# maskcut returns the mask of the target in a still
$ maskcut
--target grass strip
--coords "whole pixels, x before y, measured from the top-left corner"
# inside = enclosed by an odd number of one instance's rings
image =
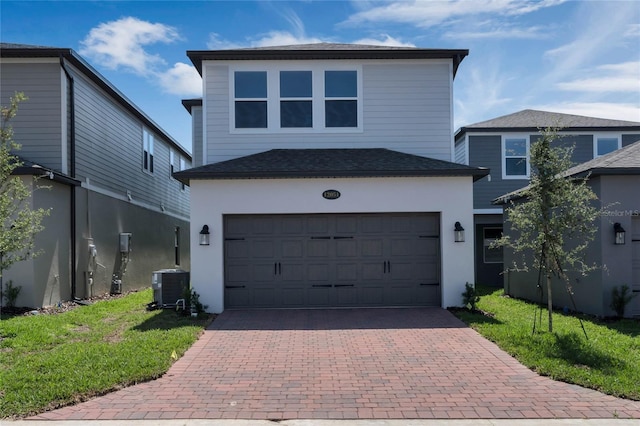
[[[477,307],[481,312],[471,312],[467,310],[453,310],[455,315],[486,338],[492,341],[527,367],[540,374],[561,381],[597,390],[604,393],[632,400],[640,400],[640,321],[632,319],[612,320],[602,320],[586,315],[565,314],[559,311],[554,312],[554,333],[548,333],[547,311],[542,312],[542,321],[533,333],[534,317],[539,319],[540,307],[536,304],[503,296],[502,289],[476,286],[481,297]],[[583,322],[588,338],[583,333],[579,320]]]
[[[175,359],[171,356],[173,352],[179,357],[196,341],[209,320],[182,316],[171,310],[146,311],[146,304],[152,300],[151,289],[77,308],[68,312],[52,315],[18,316],[0,320],[0,418],[23,417],[90,398],[126,386],[160,377],[167,371]]]

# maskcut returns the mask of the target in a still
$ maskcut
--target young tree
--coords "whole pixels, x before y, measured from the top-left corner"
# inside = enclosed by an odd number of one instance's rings
[[[16,262],[24,260],[34,255],[34,236],[43,229],[42,218],[50,212],[42,208],[32,209],[28,203],[31,196],[30,188],[22,182],[19,176],[12,175],[15,169],[23,164],[14,152],[20,149],[20,145],[13,140],[13,130],[9,123],[11,119],[16,116],[19,103],[27,99],[23,93],[17,93],[11,98],[9,107],[1,106],[0,147],[0,286],[3,271],[7,269]]]
[[[552,288],[552,276],[562,279],[571,295],[570,281],[567,272],[571,270],[584,275],[596,267],[585,263],[584,256],[589,243],[593,240],[596,230],[595,220],[599,217],[600,210],[594,205],[597,197],[587,184],[588,177],[578,178],[567,176],[566,171],[573,165],[570,160],[573,148],[552,147],[552,143],[559,138],[556,128],[548,128],[540,131],[540,139],[531,145],[530,153],[531,175],[530,185],[520,193],[522,199],[517,202],[512,202],[507,210],[507,219],[516,237],[504,236],[496,243],[512,248],[514,252],[523,255],[520,262],[516,261],[513,266],[518,270],[527,270],[526,256],[533,254],[532,266],[540,271],[546,282],[549,332],[553,331],[552,309],[553,305]]]

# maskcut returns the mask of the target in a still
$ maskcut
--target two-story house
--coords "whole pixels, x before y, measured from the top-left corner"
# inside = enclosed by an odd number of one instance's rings
[[[476,283],[495,286],[503,286],[503,249],[491,248],[491,243],[503,233],[503,206],[492,204],[492,200],[528,185],[530,176],[529,147],[540,136],[539,129],[560,128],[558,145],[574,146],[573,159],[575,164],[583,163],[628,145],[640,139],[640,123],[532,110],[524,110],[515,113],[462,127],[455,134],[455,161],[465,165],[486,167],[491,170],[491,174],[475,183],[473,196],[475,245]]]
[[[603,211],[593,225],[596,231],[595,236],[586,249],[582,260],[588,265],[597,265],[596,269],[585,275],[567,270],[571,293],[567,291],[566,283],[558,279],[552,279],[553,302],[556,306],[603,317],[615,315],[615,311],[611,307],[613,289],[620,291],[625,284],[634,297],[626,307],[624,316],[640,318],[640,136],[638,141],[573,167],[566,171],[565,176],[569,178],[586,179],[587,184],[597,197],[597,207]],[[504,288],[506,294],[539,302],[546,302],[546,285],[542,285],[541,292],[537,287],[540,278],[537,270],[530,269],[525,271],[509,267],[505,273]],[[526,199],[526,187],[497,198],[493,204],[509,209],[512,204],[516,204]],[[522,264],[523,254],[504,249],[504,265]],[[505,220],[503,232],[507,235],[512,235],[511,224]]]
[[[189,265],[189,188],[171,176],[173,172],[191,167],[191,155],[176,141],[71,49],[1,43],[0,48],[0,102],[5,107],[15,92],[23,92],[29,99],[20,104],[18,114],[11,122],[15,140],[23,147],[15,153],[24,160],[24,166],[16,171],[33,190],[31,205],[50,209],[50,215],[43,220],[44,230],[36,236],[36,249],[41,253],[36,258],[15,264],[3,274],[2,279],[22,288],[17,301],[18,306],[38,307],[76,298],[84,298],[108,292],[120,292],[149,286],[153,270],[176,267],[185,268]]]
[[[469,51],[334,44],[323,44],[186,52],[203,78],[203,100],[184,101],[194,118],[194,164],[200,166],[174,175],[191,186],[191,283],[209,309],[216,313],[228,308],[398,306],[460,306],[465,283],[473,280],[473,234],[461,230],[473,224],[472,183],[489,172],[484,169],[453,163],[452,90],[456,70]]]

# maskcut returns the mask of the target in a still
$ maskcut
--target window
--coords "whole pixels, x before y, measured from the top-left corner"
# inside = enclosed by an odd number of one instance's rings
[[[235,128],[267,128],[267,73],[263,71],[236,71],[234,83],[235,93]]]
[[[180,227],[175,227],[174,232],[174,249],[175,265],[178,266],[180,265]]]
[[[502,228],[483,228],[483,255],[484,263],[503,263],[503,248],[501,247],[492,248],[491,244],[502,236]]]
[[[182,171],[186,170],[186,162],[184,158],[180,157],[179,162],[179,171]],[[185,191],[186,186],[184,183],[181,183],[181,190]]]
[[[529,178],[528,148],[528,137],[505,137],[503,140],[503,178],[508,179]]]
[[[154,158],[153,154],[154,138],[152,134],[145,129],[143,129],[143,170],[153,174],[154,168]]]
[[[267,64],[264,69],[257,69],[241,64],[230,70],[230,132],[235,133],[313,133],[362,132],[362,95],[361,68],[352,66],[344,69],[342,64],[336,64],[331,70],[319,64],[309,64],[305,61],[303,69],[298,68],[299,64]]]
[[[325,125],[327,128],[334,127],[357,127],[357,118],[358,114],[357,105],[357,75],[356,71],[325,71]]]
[[[616,150],[620,148],[620,141],[618,137],[604,136],[596,136],[595,139],[594,154],[594,158],[600,156],[607,154]]]
[[[311,71],[280,71],[280,126],[283,128],[302,127],[313,128],[312,93],[312,75]]]
[[[174,178],[173,177],[173,173],[177,170],[175,170],[175,154],[173,150],[170,150],[170,161],[169,159],[170,165],[170,177]]]

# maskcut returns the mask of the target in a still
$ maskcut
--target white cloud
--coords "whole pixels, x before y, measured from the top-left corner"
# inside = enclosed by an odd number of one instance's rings
[[[207,48],[213,50],[235,49],[244,47],[248,47],[246,45],[242,45],[222,38],[218,33],[209,33],[209,39],[207,43]]]
[[[559,82],[556,86],[561,90],[568,91],[604,93],[619,92],[625,93],[630,92],[634,92],[640,94],[640,61],[615,64],[607,64],[596,67],[594,71],[589,72],[589,74],[600,74],[595,76],[586,78],[577,78],[569,81]]]
[[[160,55],[152,54],[147,51],[148,46],[155,44],[169,44],[182,39],[175,28],[159,23],[152,23],[133,17],[125,17],[118,20],[103,23],[92,29],[82,43],[81,54],[95,61],[98,65],[112,69],[121,69],[144,77],[160,86],[167,93],[182,96],[201,96],[201,79],[197,71],[193,66],[179,62],[169,68],[166,62]]]
[[[157,23],[152,23],[132,17],[125,17],[115,21],[103,23],[92,29],[82,43],[81,54],[93,60],[102,66],[114,69],[122,67],[141,75],[149,74],[157,67],[165,65],[165,61],[158,55],[154,55],[147,52],[143,47],[156,43],[171,43],[180,38],[175,28]]]
[[[202,96],[202,80],[195,67],[187,64],[178,62],[170,69],[157,75],[161,85],[167,93],[183,96],[194,96],[198,97]]]
[[[545,28],[538,26],[525,28],[503,27],[505,26],[490,28],[485,30],[478,28],[473,31],[449,31],[443,34],[443,38],[456,40],[481,39],[532,39],[537,40],[550,37],[550,35]]]
[[[258,38],[252,41],[251,45],[255,47],[275,46],[290,45],[302,44],[321,43],[323,40],[313,37],[309,37],[302,35],[295,35],[286,31],[270,31],[270,32],[263,34]]]
[[[383,46],[404,47],[415,47],[415,44],[403,42],[387,34],[383,34],[381,39],[371,38],[364,38],[357,40],[353,42],[354,44],[369,45]]]
[[[374,6],[370,2],[365,6],[360,6],[360,11],[349,17],[342,25],[356,25],[366,23],[392,22],[412,24],[417,27],[425,28],[448,23],[454,20],[464,17],[482,15],[491,15],[514,16],[527,14],[545,8],[555,6],[564,2],[565,0],[524,1],[520,0],[478,0],[470,1],[466,0],[426,1],[415,0],[411,1],[395,1],[386,3],[382,6]]]
[[[541,105],[531,107],[534,109],[570,114],[602,118],[640,122],[640,105],[636,104],[599,102],[560,102],[560,103]]]

